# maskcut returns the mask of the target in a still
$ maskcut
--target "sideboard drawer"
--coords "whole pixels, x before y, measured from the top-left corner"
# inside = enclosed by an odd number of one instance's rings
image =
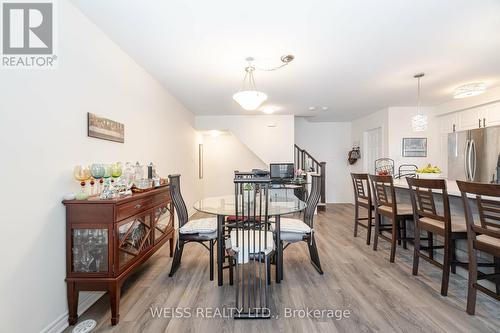
[[[148,198],[143,198],[119,205],[117,205],[116,221],[120,221],[129,217],[135,215],[148,209],[153,207],[153,201],[151,197],[146,197]]]

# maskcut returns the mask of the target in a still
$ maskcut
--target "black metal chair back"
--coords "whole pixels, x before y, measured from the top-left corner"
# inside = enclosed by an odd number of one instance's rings
[[[311,193],[309,195],[306,203],[307,205],[304,211],[304,222],[313,230],[313,223],[315,211],[321,195],[321,176],[312,175]]]
[[[270,230],[268,205],[270,180],[254,178],[234,178],[235,196],[236,220],[231,231],[231,247],[237,249],[237,253],[233,253],[236,263],[236,305],[237,311],[234,316],[241,318],[266,318],[270,317],[269,306],[268,281],[270,281],[270,256],[273,251],[274,240]]]
[[[178,217],[179,229],[188,222],[189,215],[184,201],[181,194],[180,185],[180,174],[174,175],[168,175],[169,179],[170,193],[173,204]]]

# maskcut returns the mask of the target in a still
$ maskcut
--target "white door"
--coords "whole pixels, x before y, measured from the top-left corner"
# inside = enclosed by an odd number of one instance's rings
[[[365,156],[364,161],[364,170],[369,173],[374,173],[375,169],[375,160],[382,157],[382,128],[378,127],[364,132],[363,144],[365,152],[364,153]]]
[[[489,106],[488,107],[484,117],[485,122],[484,124],[486,127],[500,125],[500,103],[496,103]]]

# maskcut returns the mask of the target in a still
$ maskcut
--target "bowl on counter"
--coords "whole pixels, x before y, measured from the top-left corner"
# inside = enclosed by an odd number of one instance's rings
[[[422,179],[444,179],[444,177],[442,173],[416,173],[417,178]]]

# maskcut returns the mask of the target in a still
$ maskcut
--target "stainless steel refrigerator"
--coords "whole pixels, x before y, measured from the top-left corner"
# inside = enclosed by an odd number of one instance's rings
[[[500,168],[500,126],[489,127],[451,133],[448,136],[448,179],[453,180],[464,180],[478,182],[489,183],[493,182],[498,183],[498,179]]]

